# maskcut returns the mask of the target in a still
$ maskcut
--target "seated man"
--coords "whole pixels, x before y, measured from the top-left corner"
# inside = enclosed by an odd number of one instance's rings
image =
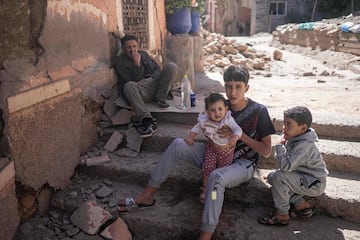
[[[163,69],[152,59],[146,51],[139,50],[137,38],[131,35],[126,35],[121,39],[121,43],[123,52],[115,59],[114,66],[118,79],[118,88],[119,96],[124,96],[134,110],[136,115],[132,119],[134,125],[140,133],[142,137],[150,137],[157,129],[156,121],[151,115],[151,114],[145,105],[145,103],[154,101],[154,99],[161,108],[168,108],[169,106],[166,100],[177,73],[178,68],[176,64],[172,63],[167,64]]]

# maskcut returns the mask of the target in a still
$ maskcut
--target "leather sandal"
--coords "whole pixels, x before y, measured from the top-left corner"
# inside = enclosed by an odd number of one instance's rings
[[[289,224],[289,220],[280,220],[274,215],[269,214],[271,215],[267,216],[261,216],[258,218],[258,222],[261,224],[271,226],[287,226]]]
[[[290,218],[295,220],[298,219],[307,219],[312,217],[313,216],[313,212],[311,208],[307,208],[300,210],[298,210],[294,208],[291,208],[289,212]]]

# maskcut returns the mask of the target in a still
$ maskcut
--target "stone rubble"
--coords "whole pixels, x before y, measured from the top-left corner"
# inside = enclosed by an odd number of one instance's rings
[[[249,71],[256,70],[269,70],[269,63],[272,59],[270,56],[263,52],[255,50],[249,43],[247,44],[239,42],[234,39],[229,38],[217,33],[212,33],[206,30],[202,30],[200,35],[202,36],[203,42],[203,55],[204,65],[205,71],[216,72],[224,73],[223,72],[225,68],[231,65],[238,65],[245,66]],[[281,60],[282,54],[280,50],[276,50],[274,53],[273,60]]]

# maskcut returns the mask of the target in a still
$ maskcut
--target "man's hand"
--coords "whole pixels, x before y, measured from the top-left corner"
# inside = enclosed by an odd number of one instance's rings
[[[242,138],[236,135],[232,135],[229,140],[229,144],[232,148],[232,146],[236,146],[237,141],[241,139]]]
[[[141,66],[141,56],[139,52],[136,51],[131,54],[132,59],[137,66]]]
[[[225,138],[230,137],[233,135],[231,128],[225,125],[224,126],[217,130],[217,132],[221,138]]]

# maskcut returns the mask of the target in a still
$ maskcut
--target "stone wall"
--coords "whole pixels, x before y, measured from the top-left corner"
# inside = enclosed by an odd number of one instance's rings
[[[99,0],[14,0],[10,1],[2,1],[0,5],[0,98],[0,159],[4,156],[9,160],[14,171],[10,184],[0,184],[1,219],[9,219],[9,213],[15,217],[8,223],[8,228],[0,228],[0,235],[10,239],[18,223],[17,207],[15,193],[15,182],[29,190],[29,194],[35,198],[44,186],[51,189],[62,189],[68,184],[78,162],[79,156],[93,146],[98,137],[97,126],[101,118],[104,100],[114,88],[117,80],[111,66],[111,60],[116,52],[116,36],[124,36],[122,17],[122,0],[103,1]],[[165,33],[164,1],[149,1],[149,50],[157,50],[162,46]],[[32,213],[19,215],[30,217],[36,210]],[[0,173],[6,166],[0,164]]]
[[[273,32],[273,38],[284,44],[290,44],[297,45],[305,47],[310,47],[313,49],[319,48],[321,50],[330,50],[342,52],[349,53],[356,55],[360,55],[360,34],[357,34],[349,32],[343,32],[338,29],[338,27],[319,29],[308,30],[304,30],[296,29],[296,25],[288,25],[283,27],[279,27],[276,31]]]
[[[5,158],[0,158],[0,203],[1,201],[0,208],[0,226],[1,224],[0,233],[0,239],[3,240],[12,239],[15,232],[20,221],[20,219],[17,207],[18,207],[18,203],[15,192],[15,174],[14,165],[13,161],[9,161],[9,159]]]

